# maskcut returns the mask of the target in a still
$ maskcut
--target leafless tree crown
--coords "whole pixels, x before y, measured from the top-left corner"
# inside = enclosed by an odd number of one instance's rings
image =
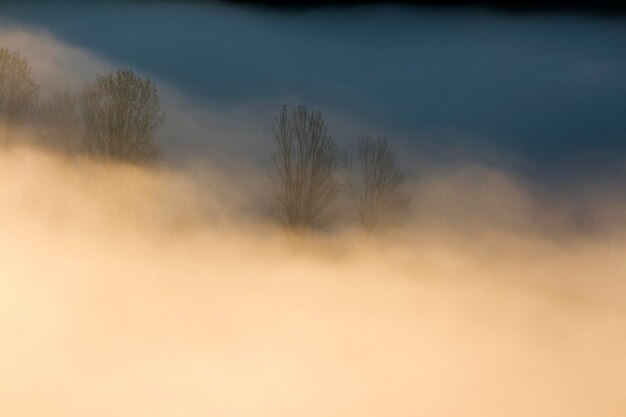
[[[164,119],[164,114],[161,110],[156,85],[149,79],[145,80],[137,76],[130,70],[124,70],[99,76],[94,83],[85,85],[81,92],[81,105],[84,131],[83,144],[86,151],[97,156],[125,161],[150,164],[156,162],[160,155],[160,150],[154,139],[156,131]]]
[[[7,143],[10,139],[10,130],[27,115],[36,103],[39,91],[39,87],[31,77],[31,69],[26,60],[20,56],[19,52],[10,52],[4,48],[0,48],[0,124],[4,125],[1,140]]]
[[[57,151],[64,153],[72,153],[78,151],[80,147],[80,141],[82,130],[79,102],[77,95],[69,89],[55,91],[40,107],[39,114],[39,119],[43,141],[45,145]]]
[[[368,231],[372,231],[377,227],[393,219],[409,203],[403,188],[404,176],[398,166],[393,152],[387,140],[381,137],[375,138],[364,136],[358,141],[357,158],[357,169],[355,173],[352,161],[346,158],[346,168],[348,188],[354,204],[354,214],[359,223]]]
[[[275,172],[272,178],[278,213],[283,224],[290,229],[300,230],[321,225],[326,222],[338,189],[337,181],[334,176],[337,160],[337,146],[328,133],[321,112],[317,110],[308,111],[306,107],[300,106],[290,111],[284,105],[273,126],[276,150],[272,155]]]

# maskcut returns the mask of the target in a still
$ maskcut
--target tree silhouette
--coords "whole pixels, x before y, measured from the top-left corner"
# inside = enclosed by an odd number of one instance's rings
[[[273,125],[273,130],[276,149],[272,156],[275,174],[272,178],[274,195],[280,220],[288,229],[301,230],[321,225],[328,221],[329,211],[336,196],[338,185],[334,175],[337,162],[337,146],[328,133],[321,112],[317,110],[308,111],[306,107],[300,106],[289,111],[287,106],[283,106]]]
[[[353,213],[357,220],[366,231],[371,232],[381,225],[389,221],[408,205],[408,200],[403,188],[404,176],[397,165],[394,154],[387,140],[381,137],[375,138],[364,136],[359,140],[357,150],[357,171],[354,172],[352,160],[346,157],[345,162],[345,169],[347,181],[347,186],[353,202]]]
[[[5,48],[0,48],[0,122],[3,126],[3,132],[0,138],[5,144],[10,141],[11,132],[15,125],[23,120],[29,113],[35,104],[39,93],[39,87],[31,77],[31,69],[26,59],[22,58],[18,52],[10,52]]]
[[[132,70],[122,70],[97,77],[96,81],[82,87],[80,102],[84,128],[83,139],[84,149],[90,154],[110,159],[138,163],[153,164],[157,162],[160,156],[160,149],[154,140],[155,133],[164,120],[164,114],[161,110],[155,83],[149,79],[143,79],[134,74]]]
[[[75,93],[69,89],[55,91],[40,107],[39,112],[39,119],[41,130],[41,135],[45,145],[59,152],[66,153],[72,153],[78,151],[81,145],[80,143],[82,132],[82,127],[79,103],[79,99]]]

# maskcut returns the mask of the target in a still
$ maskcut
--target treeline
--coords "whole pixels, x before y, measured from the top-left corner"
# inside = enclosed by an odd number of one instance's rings
[[[3,125],[2,142],[11,143],[14,128],[26,122],[37,127],[40,132],[38,136],[43,145],[65,153],[81,152],[98,157],[144,164],[155,164],[159,159],[161,152],[155,141],[155,134],[164,119],[155,83],[148,79],[144,80],[129,70],[117,71],[98,76],[94,82],[84,84],[76,91],[66,89],[54,92],[43,102],[39,102],[39,85],[33,80],[29,63],[18,53],[0,47],[0,119]]]
[[[93,157],[154,166],[163,155],[154,137],[164,120],[155,83],[149,79],[143,79],[130,70],[121,70],[97,76],[95,81],[82,85],[78,90],[65,89],[54,92],[43,102],[39,102],[39,85],[33,80],[30,65],[19,53],[0,48],[0,121],[4,131],[0,132],[2,143],[9,144],[14,140],[14,129],[24,123],[37,126],[40,144],[64,154],[82,153]],[[408,204],[403,186],[404,176],[397,164],[390,143],[385,138],[365,136],[360,139],[354,153],[339,154],[337,145],[328,132],[321,112],[301,106],[290,110],[284,105],[273,124],[275,150],[272,154],[273,170],[271,175],[272,191],[275,212],[281,224],[291,230],[302,231],[322,226],[331,220],[338,195],[343,191],[350,201],[349,213],[366,230],[370,232],[394,219]]]

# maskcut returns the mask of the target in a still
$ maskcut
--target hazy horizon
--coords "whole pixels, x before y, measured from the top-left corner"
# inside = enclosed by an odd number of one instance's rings
[[[59,2],[0,2],[0,46],[27,59],[44,101],[54,90],[84,87],[100,75],[126,68],[155,81],[165,121],[155,135],[164,157],[150,166],[80,148],[64,152],[46,144],[42,109],[35,106],[33,117],[11,127],[10,143],[0,146],[0,413],[13,417],[207,417],[418,417],[623,417],[626,412],[626,158],[626,29],[621,19],[555,13],[512,15],[484,11],[377,6],[293,12],[189,2]],[[409,203],[370,232],[356,221],[343,167],[328,172],[339,190],[328,223],[302,230],[286,228],[276,215],[272,123],[284,103],[319,108],[340,149],[354,151],[360,134],[386,135],[404,176],[400,186]],[[107,103],[127,120],[128,100]],[[70,128],[84,128],[85,119],[78,118]],[[9,130],[0,119],[0,131],[7,140]]]

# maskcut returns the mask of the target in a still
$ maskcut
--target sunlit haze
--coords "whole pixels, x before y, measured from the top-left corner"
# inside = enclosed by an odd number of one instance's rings
[[[222,3],[124,2],[58,3],[59,9],[37,2],[0,4],[0,70],[8,66],[10,52],[27,61],[39,90],[36,100],[19,120],[10,110],[9,79],[0,71],[0,317],[0,417],[169,417],[173,416],[290,417],[414,416],[449,417],[621,417],[626,415],[626,35],[623,16],[592,16],[562,12],[518,14],[482,9],[371,5],[288,10]],[[281,141],[310,120],[323,120],[328,131],[326,154],[311,146],[300,160],[288,153],[281,166]],[[388,147],[391,174],[368,187],[363,143]],[[160,98],[158,111],[119,116],[130,108],[127,84],[141,90],[140,112],[149,106],[152,86]],[[46,101],[56,91],[67,91],[67,101]],[[298,105],[306,106],[308,118],[296,118]],[[391,186],[373,199],[382,182]]]

